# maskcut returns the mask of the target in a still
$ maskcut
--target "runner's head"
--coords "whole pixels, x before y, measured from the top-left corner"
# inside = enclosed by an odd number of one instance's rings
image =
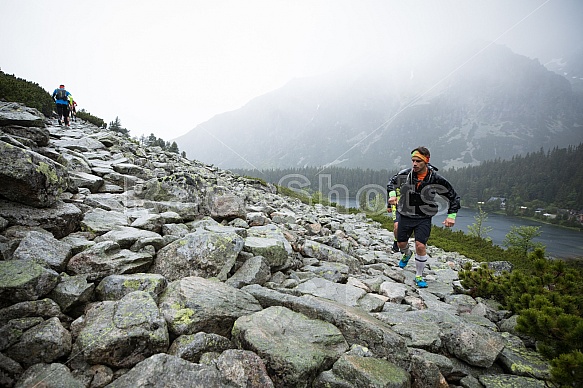
[[[426,169],[429,162],[430,156],[430,152],[425,146],[421,146],[416,148],[411,151],[411,158],[413,165],[413,170],[416,172],[422,172]]]
[[[65,86],[61,84],[59,87],[60,89],[64,89],[65,87]]]

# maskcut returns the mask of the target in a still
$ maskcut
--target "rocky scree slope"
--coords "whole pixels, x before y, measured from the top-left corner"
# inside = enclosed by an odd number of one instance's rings
[[[68,129],[19,104],[0,103],[0,200],[0,385],[7,387],[166,387],[483,387],[506,386],[543,387],[550,376],[548,364],[533,349],[533,342],[515,332],[516,317],[492,302],[464,295],[456,272],[470,259],[429,246],[431,257],[427,270],[428,289],[415,288],[413,264],[404,270],[397,268],[398,255],[389,252],[394,236],[364,216],[339,214],[333,207],[311,206],[277,194],[275,188],[157,148],[140,147],[129,139],[77,120]]]

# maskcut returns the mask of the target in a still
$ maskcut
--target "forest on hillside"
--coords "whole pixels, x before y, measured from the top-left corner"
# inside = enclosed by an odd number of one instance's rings
[[[556,148],[515,156],[510,160],[498,160],[486,161],[477,166],[473,166],[447,170],[440,170],[439,173],[448,179],[461,197],[463,206],[474,208],[480,202],[486,202],[493,197],[505,199],[507,213],[511,214],[521,207],[525,207],[533,209],[542,208],[550,212],[556,213],[558,209],[583,210],[583,143],[565,148]],[[323,168],[315,167],[305,168],[271,169],[262,170],[230,169],[237,174],[259,178],[265,181],[284,186],[290,182],[294,182],[296,187],[301,184],[303,190],[314,192],[318,191],[327,196],[331,190],[337,190],[338,185],[346,186],[350,197],[354,197],[359,190],[367,185],[377,185],[385,188],[390,177],[398,171],[334,167]]]
[[[566,148],[555,148],[547,151],[541,150],[521,156],[516,156],[509,160],[498,160],[482,162],[480,166],[462,168],[446,172],[448,180],[453,184],[468,205],[480,201],[486,201],[492,197],[504,197],[507,201],[507,208],[525,206],[530,208],[563,209],[583,210],[583,151],[583,142],[577,146],[570,146]]]

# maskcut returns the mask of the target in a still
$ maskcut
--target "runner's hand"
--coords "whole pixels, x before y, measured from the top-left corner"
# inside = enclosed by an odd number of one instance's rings
[[[442,224],[446,227],[453,227],[455,223],[455,220],[449,217],[445,219],[445,220]]]

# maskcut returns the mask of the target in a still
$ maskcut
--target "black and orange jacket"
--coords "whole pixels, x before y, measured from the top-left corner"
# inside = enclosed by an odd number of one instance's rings
[[[387,193],[388,197],[395,196],[397,189],[400,189],[400,195],[397,207],[397,211],[402,215],[413,218],[430,218],[438,214],[442,213],[454,218],[460,208],[460,198],[450,183],[443,177],[437,173],[435,169],[429,166],[428,171],[423,180],[419,180],[416,173],[410,168],[405,169],[392,176],[387,185]]]

